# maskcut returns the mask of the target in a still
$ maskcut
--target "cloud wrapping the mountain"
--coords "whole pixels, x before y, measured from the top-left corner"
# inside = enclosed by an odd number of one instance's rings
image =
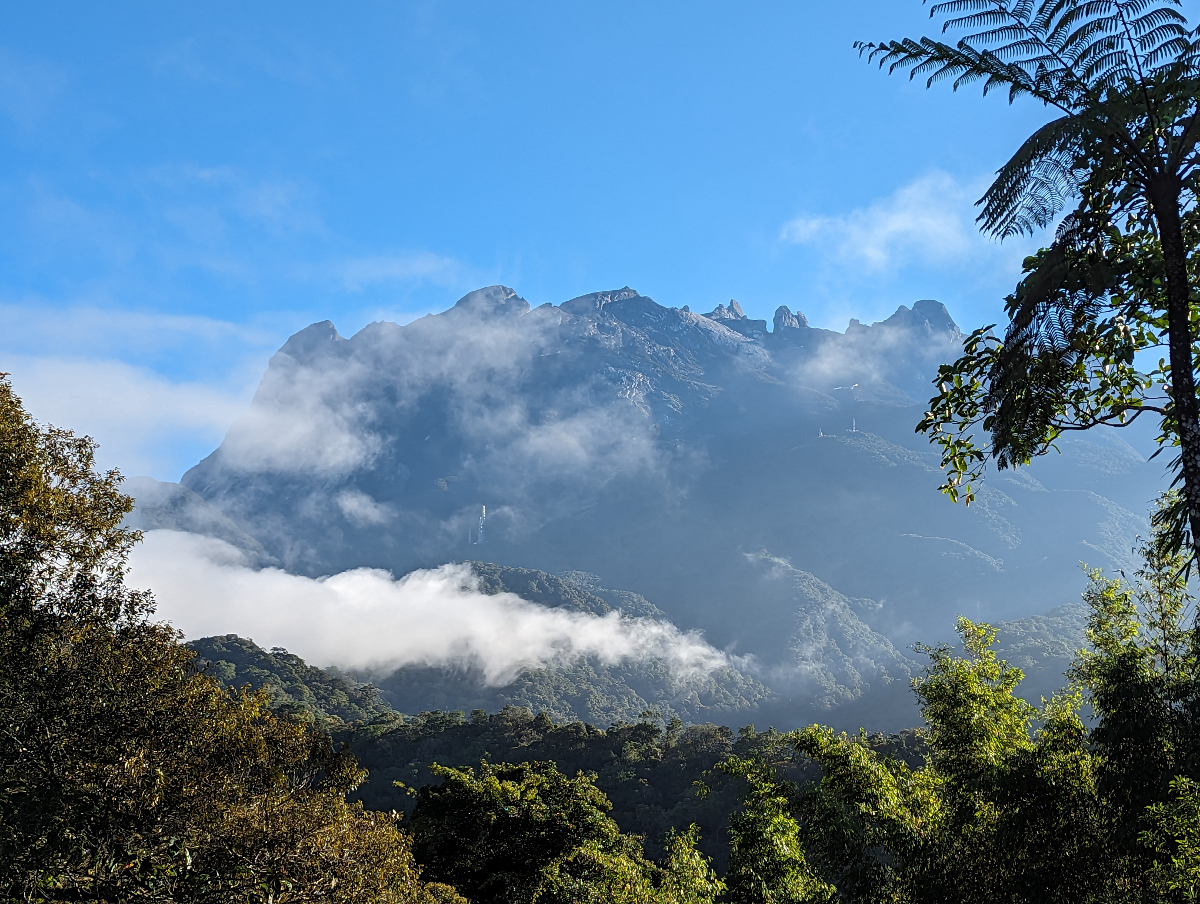
[[[602,617],[536,605],[509,593],[482,594],[468,565],[454,564],[413,572],[398,580],[383,570],[360,568],[316,580],[271,568],[258,570],[247,567],[243,553],[221,540],[176,531],[150,530],[131,558],[130,584],[154,590],[160,615],[191,638],[232,632],[249,637],[264,646],[281,646],[316,664],[380,673],[408,665],[477,667],[489,685],[505,685],[523,671],[589,657],[610,666],[625,661],[666,660],[676,680],[685,681],[729,664],[728,658],[693,632],[682,632],[670,623],[611,614]]]
[[[850,329],[836,341],[815,345],[810,354],[796,362],[792,368],[792,374],[800,384],[827,390],[841,385],[894,383],[912,394],[912,403],[922,402],[934,392],[929,378],[941,363],[954,359],[961,350],[961,337],[947,332],[918,333],[910,327],[902,324],[876,323],[868,330]]]
[[[382,451],[403,431],[447,433],[457,436],[471,452],[462,460],[446,466],[474,477],[500,497],[520,500],[533,484],[559,483],[554,492],[574,495],[624,474],[660,474],[664,465],[641,385],[628,386],[629,375],[607,371],[586,384],[557,384],[545,361],[565,354],[558,313],[531,312],[520,316],[487,316],[468,310],[454,310],[400,327],[389,323],[373,324],[354,338],[353,354],[344,354],[345,340],[316,345],[316,351],[285,348],[276,355],[256,395],[251,415],[234,425],[221,448],[222,464],[234,470],[332,478],[376,466]]]

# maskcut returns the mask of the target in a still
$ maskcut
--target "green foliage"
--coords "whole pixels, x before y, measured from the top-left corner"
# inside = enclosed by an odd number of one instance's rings
[[[433,767],[442,783],[422,788],[412,819],[416,855],[432,877],[450,882],[478,904],[607,902],[636,903],[712,902],[722,887],[695,849],[695,829],[668,839],[668,858],[662,867],[644,858],[639,838],[622,834],[607,813],[611,806],[590,777],[580,773],[573,778],[563,775],[553,763],[493,764],[482,762],[478,769]]]
[[[805,829],[804,840],[818,874],[851,900],[893,900],[911,881],[907,864],[929,861],[933,851],[932,841],[944,820],[939,777],[928,770],[912,770],[906,763],[872,750],[862,735],[851,737],[815,725],[792,734],[790,741],[797,749],[813,759],[821,769],[820,782],[807,789],[797,805]]]
[[[282,649],[267,652],[249,640],[232,635],[198,639],[187,644],[197,655],[199,668],[229,689],[248,687],[264,690],[270,695],[271,709],[280,715],[312,721],[327,730],[336,730],[348,723],[365,721],[394,712],[390,706],[380,700],[376,689],[368,685],[360,685],[341,676],[306,664],[303,659]]]
[[[996,656],[994,629],[960,619],[961,653],[945,645],[924,649],[930,665],[913,684],[927,724],[925,757],[900,759],[865,735],[851,736],[815,726],[783,735],[781,740],[816,766],[819,780],[797,786],[782,780],[769,760],[732,757],[720,768],[745,775],[751,783],[743,814],[738,815],[728,883],[735,900],[797,900],[797,875],[807,895],[831,894],[844,901],[943,902],[1023,902],[1194,901],[1200,872],[1200,680],[1195,613],[1184,573],[1186,558],[1157,532],[1141,549],[1144,565],[1129,582],[1092,572],[1085,598],[1089,613],[1086,648],[1068,673],[1070,687],[1035,707],[1016,696],[1022,673]],[[1086,702],[1095,716],[1090,731],[1078,713]]]
[[[711,860],[699,851],[699,828],[693,825],[683,832],[669,830],[665,841],[666,855],[659,891],[659,899],[665,904],[711,904],[725,889],[725,883],[715,876]]]
[[[648,854],[658,860],[669,854],[660,842],[673,830],[682,834],[693,823],[700,828],[700,849],[723,870],[728,857],[727,834],[730,816],[738,807],[743,779],[721,773],[709,775],[710,770],[729,755],[752,756],[761,752],[774,757],[789,778],[799,781],[805,775],[795,756],[779,745],[780,734],[743,729],[737,737],[726,727],[709,724],[684,727],[675,720],[664,724],[649,713],[639,722],[614,725],[602,730],[581,722],[556,724],[546,716],[511,706],[497,713],[424,713],[414,718],[387,717],[336,733],[336,739],[347,743],[371,775],[355,794],[369,809],[411,811],[414,801],[405,788],[417,789],[437,780],[429,764],[468,765],[484,759],[507,762],[552,761],[566,774],[595,773],[596,785],[614,805],[610,814],[623,831],[645,837]],[[912,757],[920,739],[908,737],[891,741]],[[890,743],[878,735],[873,743]]]
[[[153,598],[124,586],[125,557],[138,536],[119,527],[133,502],[119,493],[119,474],[95,472],[92,441],[33,423],[5,380],[0,378],[0,899],[18,901],[298,901],[429,902],[395,815],[369,813],[344,799],[364,776],[352,757],[336,750],[328,737],[303,724],[272,717],[264,694],[231,693],[193,667],[194,657],[169,627],[152,622]]]
[[[742,811],[734,815],[730,831],[729,898],[735,904],[814,904],[834,900],[834,888],[814,877],[808,866],[800,838],[800,826],[790,814],[789,805],[796,789],[779,783],[774,770],[761,758],[732,757],[720,765],[722,771],[742,778],[750,785]]]
[[[990,648],[995,632],[963,619],[959,627],[967,655],[959,658],[948,647],[926,648],[932,664],[916,685],[928,725],[928,760],[919,769],[871,750],[864,736],[847,736],[816,726],[793,733],[788,740],[820,766],[822,779],[799,796],[794,808],[803,826],[802,839],[816,874],[847,900],[922,902],[970,901],[1097,900],[1107,878],[1095,857],[1105,851],[1099,799],[1086,730],[1077,715],[1078,694],[1057,698],[1038,711],[1013,694],[1021,674],[997,659]]]
[[[546,870],[546,885],[536,901],[559,904],[679,904],[714,904],[724,889],[724,882],[715,876],[708,860],[697,851],[698,831],[692,827],[683,834],[671,833],[667,840],[668,857],[661,866],[650,865],[640,855],[639,846],[630,836],[625,836],[625,849],[617,852],[605,851],[597,842],[590,842]]]
[[[914,679],[914,688],[929,728],[928,741],[941,772],[958,783],[989,782],[1010,756],[1030,748],[1029,731],[1035,708],[1013,694],[1024,673],[997,659],[992,647],[996,633],[989,625],[975,624],[960,616],[958,631],[967,655],[959,658],[946,644],[933,648],[919,646],[918,650],[927,653],[931,663],[925,674]]]
[[[1047,452],[1064,432],[1102,425],[1124,426],[1147,412],[1161,416],[1163,443],[1174,443],[1178,430],[1169,401],[1172,385],[1166,361],[1144,373],[1135,362],[1162,348],[1168,332],[1163,281],[1156,274],[1162,267],[1160,246],[1147,225],[1131,220],[1125,232],[1109,226],[1086,236],[1075,218],[1066,222],[1058,243],[1025,260],[1023,279],[1005,302],[1010,324],[1003,339],[994,336],[989,325],[969,335],[959,359],[938,369],[938,394],[918,427],[942,448],[942,464],[948,475],[944,491],[954,500],[973,501],[972,485],[980,479],[989,458],[1002,468],[1028,464],[1033,457]],[[990,436],[990,450],[977,443],[977,430]],[[1196,234],[1190,213],[1186,219],[1188,241]]]
[[[1190,778],[1178,777],[1172,780],[1170,787],[1171,796],[1167,800],[1154,803],[1148,809],[1146,824],[1140,839],[1141,843],[1153,852],[1154,858],[1148,874],[1152,885],[1164,892],[1164,899],[1187,901],[1195,901],[1200,891],[1200,784]]]

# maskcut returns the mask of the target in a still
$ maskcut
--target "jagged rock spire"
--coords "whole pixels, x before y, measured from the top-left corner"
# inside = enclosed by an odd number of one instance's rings
[[[782,305],[776,310],[773,320],[773,331],[777,333],[784,329],[794,329],[805,328],[809,326],[807,319],[799,310],[793,314],[786,305]]]

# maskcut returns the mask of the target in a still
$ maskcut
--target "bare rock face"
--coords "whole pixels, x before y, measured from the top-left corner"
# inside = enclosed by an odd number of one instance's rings
[[[804,315],[798,310],[794,315],[785,304],[776,310],[773,320],[773,330],[776,335],[784,330],[792,329],[797,330],[803,328],[808,328],[809,324]]]
[[[479,317],[506,317],[523,315],[531,309],[529,303],[510,288],[496,285],[484,288],[469,293],[458,301],[451,310],[461,314],[469,314]]]
[[[881,323],[891,326],[897,326],[921,332],[928,336],[952,336],[961,342],[962,334],[944,305],[938,301],[925,299],[915,302],[912,308],[901,305],[896,312]]]
[[[733,321],[746,319],[746,316],[739,304],[736,300],[731,300],[728,308],[720,303],[712,312],[704,315],[710,319],[721,321]]]
[[[739,303],[735,300],[731,300],[728,307],[719,304],[713,311],[704,316],[711,320],[719,322],[728,328],[740,334],[761,342],[766,338],[767,332],[766,320],[751,320],[746,316]]]

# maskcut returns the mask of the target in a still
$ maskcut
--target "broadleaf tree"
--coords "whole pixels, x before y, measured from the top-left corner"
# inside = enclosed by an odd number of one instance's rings
[[[353,758],[313,726],[271,714],[268,693],[228,690],[197,668],[196,658],[170,626],[153,620],[154,597],[125,583],[128,554],[140,535],[121,526],[134,502],[120,492],[120,474],[96,470],[93,441],[34,421],[0,373],[0,900],[7,902],[217,902],[443,904],[463,901],[451,888],[423,884],[397,813],[371,813],[345,799],[366,777]]]
[[[1175,448],[1176,504],[1157,516],[1177,549],[1200,543],[1200,418],[1195,373],[1197,327],[1194,257],[1200,240],[1196,204],[1200,158],[1200,40],[1175,0],[952,0],[930,4],[931,16],[942,19],[942,33],[966,32],[955,44],[940,37],[857,43],[859,52],[889,71],[905,70],[928,85],[949,81],[955,90],[970,85],[1043,104],[1052,114],[1000,169],[981,200],[980,229],[999,240],[1057,225],[1051,244],[1025,261],[1025,275],[1005,304],[1009,322],[1000,337],[988,326],[969,335],[961,358],[938,372],[938,392],[919,427],[941,446],[948,496],[968,503],[989,459],[1001,468],[1025,463],[1049,450],[1064,431],[1126,425],[1148,412],[1160,418],[1162,446]],[[1144,364],[1161,347],[1167,353],[1155,364]]]

